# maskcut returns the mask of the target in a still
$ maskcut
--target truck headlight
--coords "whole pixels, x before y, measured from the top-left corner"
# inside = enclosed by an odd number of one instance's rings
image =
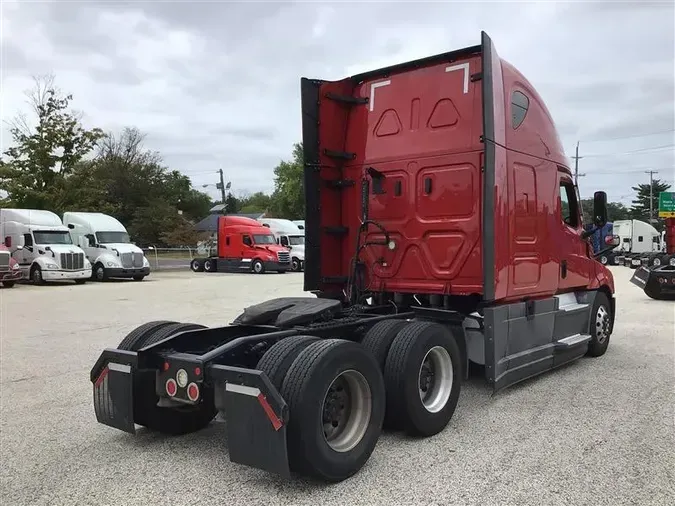
[[[20,264],[16,263],[11,266],[11,269],[15,270],[19,270],[19,265]]]
[[[115,266],[115,262],[112,262],[108,261],[107,264],[108,267],[113,267]]]
[[[85,258],[84,263],[84,267],[87,268],[91,268],[91,264],[88,259]]]
[[[145,257],[143,257],[143,267],[149,267],[150,265],[148,259]]]
[[[46,263],[45,266],[46,269],[51,270],[58,270],[59,268],[60,267],[56,264],[52,263]]]

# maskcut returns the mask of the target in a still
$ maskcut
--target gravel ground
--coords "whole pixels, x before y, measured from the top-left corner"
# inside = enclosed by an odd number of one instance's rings
[[[117,282],[79,286],[20,286],[0,292],[1,380],[1,504],[13,505],[203,505],[255,504],[294,505],[418,504],[505,505],[587,504],[592,505],[675,504],[674,370],[675,304],[651,300],[627,281],[633,271],[618,266],[615,271],[619,312],[608,354],[598,359],[586,359],[493,396],[478,378],[465,383],[455,416],[444,432],[427,440],[412,440],[397,434],[384,434],[368,464],[352,479],[330,486],[298,480],[287,482],[266,473],[228,462],[224,423],[215,420],[205,431],[179,438],[165,438],[141,430],[136,437],[95,423],[88,373],[103,347],[115,347],[126,333],[147,320],[168,318],[214,325],[227,323],[245,306],[267,298],[302,294],[302,275],[215,275],[174,272],[156,273],[142,283]]]

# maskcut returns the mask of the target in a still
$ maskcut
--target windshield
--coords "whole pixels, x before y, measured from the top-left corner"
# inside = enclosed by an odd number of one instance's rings
[[[72,241],[69,232],[63,231],[33,231],[33,235],[35,244],[42,244],[46,245],[53,244],[72,244]]]
[[[276,244],[276,241],[273,235],[269,234],[261,235],[255,234],[257,235],[253,235],[253,240],[255,244],[262,245]]]
[[[305,243],[305,237],[303,236],[289,236],[289,241],[291,246],[295,246],[304,245]]]
[[[97,242],[101,244],[112,243],[130,243],[130,239],[128,233],[124,232],[114,231],[109,231],[107,232],[97,232],[96,234]]]

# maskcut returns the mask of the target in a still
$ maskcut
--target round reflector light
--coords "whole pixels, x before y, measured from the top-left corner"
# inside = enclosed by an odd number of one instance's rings
[[[178,385],[182,388],[183,388],[187,385],[188,381],[188,376],[187,372],[183,369],[180,369],[177,373],[176,378]]]
[[[199,388],[196,383],[192,383],[188,386],[187,391],[188,400],[195,401],[199,398]]]
[[[171,378],[166,381],[165,387],[167,394],[171,397],[175,396],[177,391],[177,385],[175,380]]]

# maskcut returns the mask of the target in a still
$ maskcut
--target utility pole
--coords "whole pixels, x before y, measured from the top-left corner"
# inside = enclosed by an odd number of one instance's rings
[[[224,180],[223,172],[222,168],[217,172],[219,172],[219,176],[220,180],[219,185],[217,186],[221,191],[222,204],[226,206],[226,198]]]
[[[653,216],[653,174],[658,173],[658,171],[651,170],[647,171],[644,172],[650,175],[650,188],[649,211],[649,222],[651,225],[654,221]]]
[[[574,177],[575,185],[579,186],[578,185],[578,178],[581,177],[585,176],[585,174],[579,174],[578,170],[579,170],[578,164],[580,158],[584,158],[579,156],[579,140],[576,145],[575,153],[575,157],[572,157],[575,161]]]

